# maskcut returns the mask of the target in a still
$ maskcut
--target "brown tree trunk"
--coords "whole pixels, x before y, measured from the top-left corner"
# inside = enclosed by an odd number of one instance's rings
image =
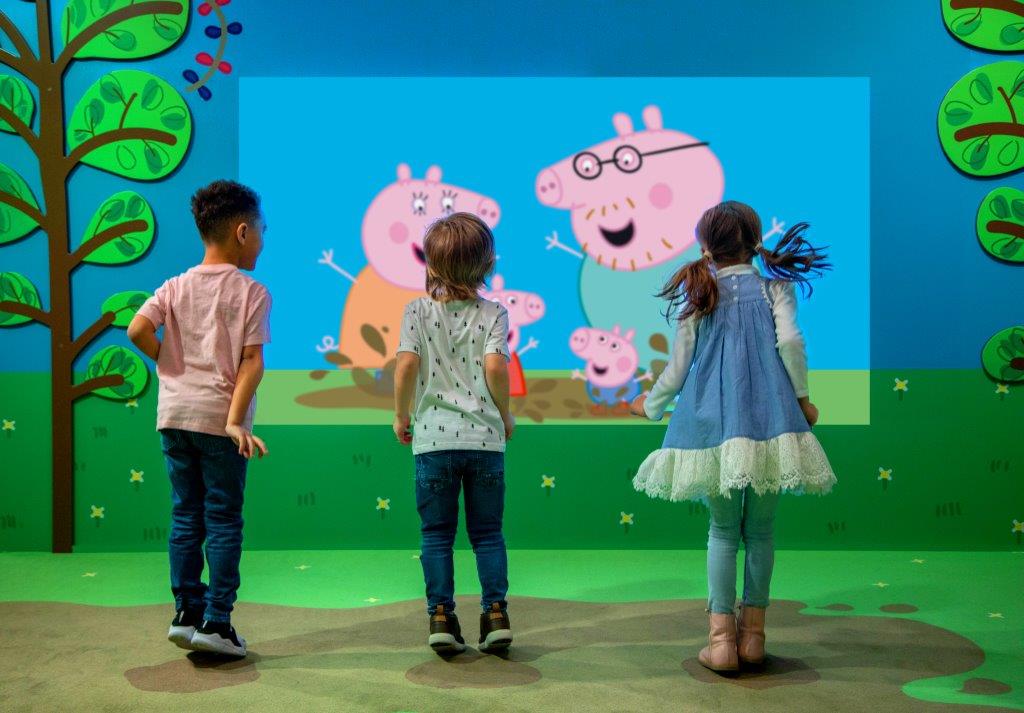
[[[38,65],[39,113],[40,120],[39,143],[39,165],[47,223],[51,327],[52,529],[52,552],[71,553],[74,542],[74,476],[72,338],[66,171],[64,157],[65,137],[62,71],[53,64],[49,0],[40,0],[36,3],[40,61]]]

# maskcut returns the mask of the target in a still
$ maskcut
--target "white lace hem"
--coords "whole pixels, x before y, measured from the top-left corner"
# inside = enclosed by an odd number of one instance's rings
[[[791,491],[820,494],[828,493],[836,481],[832,468],[816,437],[810,432],[782,434],[767,441],[738,438],[729,439],[717,447],[702,449],[663,448],[653,452],[645,459],[633,481],[635,489],[650,496],[674,501],[691,500],[710,495],[729,497],[732,489],[742,490],[751,485],[756,493]]]

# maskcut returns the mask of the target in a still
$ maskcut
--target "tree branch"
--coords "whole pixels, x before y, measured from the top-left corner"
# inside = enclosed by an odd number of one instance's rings
[[[89,344],[112,324],[116,316],[116,312],[105,312],[77,338],[74,341],[71,346],[71,358],[73,359],[85,349]]]
[[[93,39],[123,21],[137,17],[153,14],[181,15],[183,7],[178,3],[164,0],[154,0],[134,4],[111,13],[91,24],[71,40],[61,52],[55,64],[59,73],[63,73],[77,51]]]
[[[25,38],[10,18],[4,12],[0,11],[0,29],[9,36],[19,54],[20,58],[27,59],[31,58],[36,60],[36,58]]]
[[[139,128],[121,128],[100,134],[89,139],[78,146],[66,158],[66,169],[69,173],[84,157],[94,150],[118,141],[134,139],[143,140],[150,140],[172,146],[177,143],[177,138],[172,134],[160,130]]]
[[[45,223],[45,217],[40,211],[21,199],[6,192],[0,191],[0,204],[6,204],[22,212],[41,226]]]
[[[954,10],[973,8],[984,9],[994,9],[1024,17],[1024,9],[1019,2],[1012,0],[952,0],[950,7]]]
[[[125,383],[123,375],[107,375],[93,378],[72,387],[70,394],[72,402],[88,394],[97,389],[107,387],[118,386]]]
[[[69,267],[72,269],[79,264],[90,254],[104,245],[128,234],[145,230],[150,226],[145,220],[133,220],[112,226],[98,233],[78,247],[69,257]]]
[[[0,49],[0,65],[5,65],[17,71],[31,80],[36,83],[34,64],[21,57],[17,57],[5,50]]]
[[[16,314],[30,318],[37,322],[51,326],[50,313],[35,307],[17,302],[9,301],[2,301],[0,304],[0,312]]]
[[[1007,122],[989,122],[966,127],[960,129],[955,132],[954,137],[957,141],[966,141],[970,139],[985,136],[994,136],[998,135],[1024,137],[1024,124],[1019,124]]]
[[[6,106],[0,105],[0,119],[10,124],[17,134],[22,137],[32,151],[38,155],[37,144],[38,138],[25,123]]]

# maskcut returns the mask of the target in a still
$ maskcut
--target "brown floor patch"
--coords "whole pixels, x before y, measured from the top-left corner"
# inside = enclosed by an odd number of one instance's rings
[[[896,603],[879,606],[879,610],[886,613],[893,613],[904,614],[917,612],[919,609],[918,607],[910,604],[900,603]]]
[[[993,679],[983,678],[970,678],[965,681],[961,689],[963,693],[982,695],[1000,695],[1008,693],[1012,690],[1011,686],[1005,683]]]
[[[257,654],[252,654],[242,660],[234,660],[198,652],[191,652],[185,657],[164,662],[154,666],[144,666],[130,669],[124,673],[126,678],[135,688],[145,691],[168,691],[169,683],[173,682],[172,692],[192,693],[239,685],[256,681],[260,675],[255,665],[261,660]]]
[[[854,607],[850,605],[841,603],[835,603],[819,607],[819,609],[833,611],[853,611]]]
[[[405,676],[412,683],[439,688],[499,688],[536,683],[541,677],[540,671],[532,666],[516,661],[516,651],[510,652],[506,658],[482,654],[475,650],[468,649],[464,653],[447,660],[436,658],[425,662],[406,671]]]
[[[768,612],[768,666],[730,678],[718,677],[693,660],[708,635],[704,600],[662,601],[604,604],[513,597],[510,610],[517,643],[505,659],[470,651],[451,661],[440,660],[426,645],[427,623],[420,600],[343,611],[248,604],[238,606],[235,621],[249,641],[251,658],[238,662],[190,658],[164,639],[169,606],[104,607],[32,602],[0,602],[0,688],[6,698],[39,710],[82,709],[194,709],[229,701],[234,710],[440,711],[450,709],[453,693],[467,710],[611,710],[678,711],[683,700],[689,710],[748,710],[754,688],[759,712],[814,713],[825,709],[849,710],[849,701],[857,701],[859,710],[938,711],[946,706],[912,699],[901,692],[902,684],[922,678],[960,674],[978,668],[985,656],[974,643],[952,632],[906,618],[802,615],[803,603],[776,600]],[[468,640],[475,640],[475,600],[460,597]],[[993,711],[982,706],[958,706],[958,711]]]

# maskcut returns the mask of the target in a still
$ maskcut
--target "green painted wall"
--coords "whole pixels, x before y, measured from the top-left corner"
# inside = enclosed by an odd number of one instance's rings
[[[831,496],[785,497],[778,517],[777,544],[786,549],[1023,549],[1019,534],[1012,534],[1013,520],[1024,521],[1024,450],[1020,431],[1024,420],[1024,389],[1015,386],[1002,396],[980,370],[871,373],[871,424],[867,426],[823,426],[816,429],[838,475],[839,485]],[[629,479],[645,455],[660,444],[663,428],[638,424],[520,425],[507,455],[506,538],[514,548],[701,548],[706,538],[706,512],[697,504],[654,501],[633,491]],[[269,444],[271,455],[250,469],[245,510],[247,549],[417,548],[418,534],[409,451],[397,445],[385,425],[269,425],[256,428]],[[155,389],[150,388],[135,407],[91,397],[77,408],[76,551],[163,550],[169,521],[169,490],[154,425]],[[0,432],[0,551],[47,550],[50,545],[49,431],[46,373],[0,373],[0,418],[15,421],[15,429]],[[910,379],[902,399],[893,390],[894,378]],[[619,523],[621,512],[635,515],[628,532]],[[390,509],[381,517],[376,498],[390,498]],[[553,490],[540,487],[544,474],[556,477]],[[892,469],[891,482],[878,480],[879,468]],[[131,483],[131,470],[142,471],[143,483]],[[92,506],[102,507],[104,518],[91,518]]]

